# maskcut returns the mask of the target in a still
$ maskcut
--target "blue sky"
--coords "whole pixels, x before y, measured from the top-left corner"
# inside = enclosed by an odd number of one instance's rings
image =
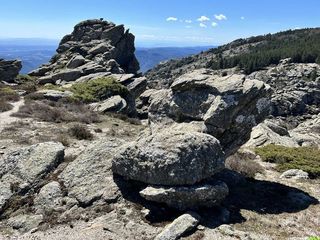
[[[136,35],[137,44],[141,46],[182,46],[219,45],[241,37],[246,37],[289,29],[320,26],[320,0],[268,0],[264,1],[258,0],[50,0],[0,0],[0,38],[42,38],[59,39],[72,31],[74,25],[80,21],[85,19],[102,17],[118,24],[122,23]]]

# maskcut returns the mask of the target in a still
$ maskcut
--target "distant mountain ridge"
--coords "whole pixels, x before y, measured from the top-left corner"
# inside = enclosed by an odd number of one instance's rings
[[[9,59],[20,59],[23,63],[23,67],[20,73],[25,74],[37,68],[41,65],[48,62],[56,52],[56,49],[59,43],[59,40],[52,39],[30,38],[19,38],[1,39],[0,37],[0,58]],[[145,72],[151,69],[161,62],[173,59],[177,59],[200,53],[209,49],[213,48],[213,46],[197,46],[193,47],[136,47],[136,56],[140,64],[140,71]]]
[[[137,47],[136,50],[136,55],[140,63],[140,69],[143,73],[151,69],[161,62],[166,61],[171,59],[175,59],[185,57],[196,54],[200,53],[209,49],[214,48],[213,46],[198,46],[194,47],[161,47],[149,48]]]

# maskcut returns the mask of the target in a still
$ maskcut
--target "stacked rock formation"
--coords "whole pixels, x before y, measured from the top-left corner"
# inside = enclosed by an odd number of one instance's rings
[[[100,78],[107,77],[111,77],[118,81],[123,85],[127,87],[130,93],[128,96],[121,96],[114,93],[107,93],[108,97],[102,101],[92,105],[93,109],[100,112],[115,112],[129,114],[135,113],[135,98],[139,96],[145,89],[147,84],[146,79],[138,74],[139,64],[135,56],[134,35],[125,30],[124,25],[116,25],[112,22],[104,21],[100,19],[84,21],[76,25],[73,32],[62,39],[57,50],[57,54],[53,56],[49,63],[29,73],[29,75],[37,77],[40,84],[45,84],[49,83],[58,85],[73,84],[77,82],[86,82]],[[54,95],[59,97],[64,95],[62,92],[50,92],[42,93],[49,96]]]
[[[88,79],[106,75],[113,73],[118,74],[131,73],[136,74],[139,69],[139,64],[134,54],[135,49],[134,44],[134,36],[126,30],[123,25],[116,25],[110,22],[101,20],[86,20],[76,25],[73,32],[62,39],[57,50],[57,54],[53,57],[49,63],[31,72],[30,75],[39,77],[39,83],[57,83],[74,81],[84,76]]]
[[[22,67],[22,64],[20,60],[8,60],[0,59],[0,81],[3,81],[11,83],[14,82],[15,79],[19,73]]]
[[[147,105],[150,127],[148,132],[143,135],[136,141],[123,146],[113,160],[113,172],[129,179],[145,183],[150,185],[139,193],[148,200],[164,203],[180,210],[197,208],[203,206],[213,206],[220,203],[228,194],[228,188],[226,184],[218,180],[213,180],[214,176],[224,168],[224,161],[227,156],[237,150],[249,137],[252,127],[263,120],[270,113],[270,103],[268,99],[270,92],[270,87],[259,81],[246,79],[244,75],[234,75],[225,77],[215,76],[211,70],[202,69],[182,76],[174,81],[169,89],[157,90],[149,90],[141,96],[143,102]]]

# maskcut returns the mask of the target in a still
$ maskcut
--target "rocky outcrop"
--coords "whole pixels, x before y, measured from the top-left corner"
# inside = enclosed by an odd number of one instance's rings
[[[293,121],[290,121],[290,118],[273,118],[266,120],[257,126],[253,128],[250,138],[244,146],[250,148],[264,146],[270,144],[282,145],[288,147],[297,147],[301,146],[308,147],[313,147],[320,148],[320,133],[319,129],[320,123],[320,115],[313,115],[308,119],[303,121],[299,125],[299,120],[293,117]]]
[[[246,79],[245,75],[234,75],[223,77],[214,74],[211,70],[202,69],[182,76],[172,83],[170,89],[157,91],[152,94],[149,101],[150,105],[148,109],[148,114],[152,129],[162,128],[177,123],[185,122],[190,124],[195,122],[198,128],[218,139],[224,150],[228,154],[232,152],[247,141],[252,128],[264,119],[270,113],[270,103],[268,98],[270,94],[270,90],[269,86],[260,81]]]
[[[14,82],[15,79],[18,75],[22,67],[22,62],[19,60],[8,60],[0,59],[0,81],[4,81],[10,83]]]
[[[128,73],[132,73],[136,74],[139,69],[139,64],[134,54],[135,49],[134,44],[134,36],[126,30],[123,25],[116,25],[113,23],[97,19],[84,21],[76,25],[73,32],[62,39],[57,50],[57,54],[53,56],[50,62],[42,67],[31,72],[30,75],[39,77],[39,82],[43,84],[46,83],[67,82],[74,81],[83,76],[103,72],[107,72],[119,74]]]
[[[320,103],[320,79],[316,76],[320,76],[320,66],[317,64],[304,64],[290,63],[290,61],[282,61],[279,65],[255,72],[247,77],[251,79],[257,79],[266,82],[274,89],[271,100],[272,100],[272,115],[277,117],[278,116],[288,117],[289,116],[296,116],[308,114],[316,114],[320,113],[319,105]]]

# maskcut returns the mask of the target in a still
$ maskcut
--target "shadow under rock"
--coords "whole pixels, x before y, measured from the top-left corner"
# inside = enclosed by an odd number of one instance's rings
[[[261,214],[270,214],[293,213],[299,212],[306,209],[311,205],[315,205],[320,204],[318,200],[310,195],[308,193],[296,188],[287,186],[276,182],[264,181],[253,179],[245,179],[244,177],[240,180],[235,181],[235,176],[241,177],[241,175],[231,170],[224,170],[226,171],[217,177],[228,184],[230,193],[224,201],[222,205],[223,209],[228,209],[230,216],[228,223],[240,223],[247,220],[241,215],[240,211],[243,209],[255,212]],[[213,209],[200,209],[199,212],[203,218],[203,224],[210,228],[214,228],[222,224],[221,218],[223,218],[223,214],[220,209],[211,208]],[[213,216],[219,216],[220,222],[216,220],[213,220]]]
[[[215,228],[224,223],[240,223],[247,220],[241,215],[240,211],[244,209],[262,214],[270,214],[293,213],[306,209],[311,205],[319,204],[318,200],[302,190],[275,182],[263,181],[252,179],[247,179],[238,173],[227,169],[214,177],[228,184],[230,193],[223,203],[221,207],[201,208],[195,210],[202,218],[201,224],[209,228]],[[151,224],[161,224],[170,222],[184,213],[175,209],[170,208],[163,204],[154,203],[146,200],[139,195],[139,192],[148,185],[138,182],[126,180],[122,176],[114,175],[114,179],[122,194],[123,198],[135,204],[135,207],[140,210],[144,207],[151,212],[144,218]]]
[[[139,192],[148,186],[147,184],[136,181],[131,180],[127,180],[123,177],[115,174],[113,176],[114,180],[118,187],[124,199],[134,204],[134,206],[136,209],[141,211],[144,208],[148,209],[149,213],[143,216],[144,219],[151,224],[156,225],[160,224],[161,225],[168,222],[171,222],[182,214],[185,213],[174,209],[170,208],[163,204],[156,203],[149,201],[145,199],[140,196]]]

